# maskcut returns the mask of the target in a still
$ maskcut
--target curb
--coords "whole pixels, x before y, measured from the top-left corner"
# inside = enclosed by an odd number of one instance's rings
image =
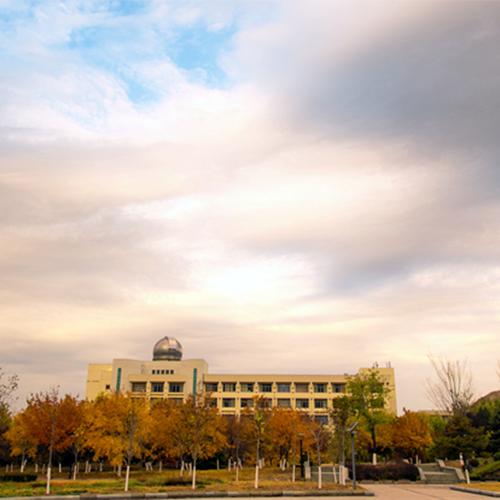
[[[285,496],[300,497],[331,497],[374,496],[374,492],[357,490],[358,491],[320,491],[316,490],[308,491],[277,491],[264,490],[260,491],[245,491],[241,492],[237,491],[213,492],[183,492],[161,493],[136,493],[100,494],[67,495],[47,496],[15,497],[2,497],[1,500],[133,500],[142,499],[146,500],[163,499],[186,499],[209,498],[247,498],[251,497],[268,498]]]
[[[493,497],[500,497],[500,491],[496,491],[486,490],[478,488],[465,487],[461,486],[451,486],[450,489],[463,492],[474,494]]]

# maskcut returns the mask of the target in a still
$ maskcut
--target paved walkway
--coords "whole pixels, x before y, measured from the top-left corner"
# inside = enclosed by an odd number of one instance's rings
[[[371,484],[367,484],[362,487],[375,494],[375,499],[384,500],[476,500],[480,497],[474,494],[451,490],[448,485],[421,485],[403,484],[399,485]]]

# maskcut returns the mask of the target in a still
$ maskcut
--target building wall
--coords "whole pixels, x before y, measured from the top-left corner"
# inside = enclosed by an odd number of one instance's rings
[[[207,362],[199,359],[180,361],[142,361],[123,359],[115,359],[111,365],[91,364],[88,371],[86,398],[92,401],[100,392],[113,391],[129,391],[138,396],[146,397],[152,400],[166,398],[181,401],[194,392],[210,393],[222,414],[239,414],[246,406],[251,405],[253,396],[263,396],[268,398],[273,406],[301,409],[317,416],[320,421],[331,411],[333,399],[344,393],[347,375],[262,375],[240,374],[209,374]],[[376,368],[390,391],[388,410],[397,414],[394,368]],[[366,373],[371,368],[361,368],[358,373]]]

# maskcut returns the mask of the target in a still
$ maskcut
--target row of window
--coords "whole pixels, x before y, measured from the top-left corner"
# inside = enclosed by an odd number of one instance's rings
[[[254,392],[257,385],[258,391],[262,393],[269,393],[273,392],[273,383],[244,383],[240,382],[240,392]],[[292,383],[276,383],[276,391],[279,393],[290,393],[291,391]],[[309,393],[310,387],[310,383],[295,383],[294,385],[296,393]],[[324,393],[328,392],[328,383],[313,383],[313,393]],[[222,392],[236,392],[237,383],[232,382],[222,382]],[[218,392],[219,388],[219,383],[215,382],[204,383],[206,392]],[[345,384],[331,384],[333,393],[340,393],[344,392]]]
[[[165,383],[163,382],[151,382],[151,393],[163,393],[165,390],[165,386],[168,386],[168,393],[184,393],[184,383],[174,382]],[[142,393],[147,391],[147,382],[133,382],[131,385],[131,392],[138,392]]]
[[[310,409],[310,399],[295,399],[295,407],[298,409]],[[313,407],[316,409],[328,409],[328,399],[313,399]],[[222,398],[222,408],[236,408],[236,398]],[[288,398],[277,398],[277,407],[290,408],[292,407],[292,400]],[[240,398],[240,408],[253,407],[254,401],[250,398]]]
[[[154,374],[161,375],[167,375],[174,374],[174,370],[172,369],[153,369],[152,372],[153,376]]]

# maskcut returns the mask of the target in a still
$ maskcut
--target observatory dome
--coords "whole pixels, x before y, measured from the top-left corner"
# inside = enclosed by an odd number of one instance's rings
[[[169,360],[180,361],[183,353],[181,344],[174,338],[165,336],[156,343],[153,350],[153,361],[165,360]]]

